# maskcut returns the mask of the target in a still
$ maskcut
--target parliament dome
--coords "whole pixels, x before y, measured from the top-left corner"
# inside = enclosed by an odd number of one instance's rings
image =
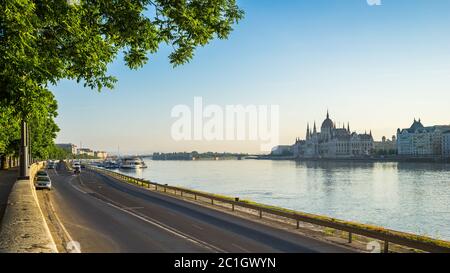
[[[323,122],[321,126],[321,131],[324,131],[324,129],[333,128],[334,126],[333,121],[329,118],[329,114],[327,110],[327,115],[325,120]]]

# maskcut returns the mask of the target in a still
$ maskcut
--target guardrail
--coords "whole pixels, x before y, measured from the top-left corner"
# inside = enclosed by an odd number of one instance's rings
[[[429,237],[387,229],[381,227],[363,224],[341,220],[329,217],[300,212],[256,203],[252,203],[234,198],[223,196],[177,187],[157,183],[142,179],[135,178],[112,171],[96,167],[90,166],[88,168],[139,186],[149,188],[153,187],[157,191],[162,191],[168,193],[170,190],[176,193],[180,191],[181,196],[189,195],[196,200],[199,197],[209,199],[213,206],[215,201],[230,204],[233,212],[237,206],[257,211],[261,219],[264,214],[275,215],[296,221],[296,227],[299,228],[299,223],[303,222],[347,232],[348,232],[348,242],[351,243],[354,234],[383,241],[385,245],[383,249],[385,253],[389,253],[389,243],[395,244],[427,252],[438,253],[450,253],[450,242],[436,239]]]

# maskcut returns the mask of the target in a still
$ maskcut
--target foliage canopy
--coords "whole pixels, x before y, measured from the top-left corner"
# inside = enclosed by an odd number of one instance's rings
[[[76,1],[52,0],[4,0],[4,6],[0,13],[0,77],[1,99],[30,108],[21,98],[28,100],[30,90],[37,92],[48,83],[56,84],[60,79],[66,78],[84,82],[85,86],[101,90],[103,87],[112,88],[117,79],[107,74],[107,65],[115,59],[119,52],[123,51],[125,63],[132,69],[139,68],[148,61],[148,54],[157,52],[162,42],[173,46],[173,51],[168,58],[175,67],[192,59],[196,47],[205,45],[214,38],[225,39],[231,33],[233,24],[243,18],[243,11],[239,9],[234,0],[83,0]]]
[[[149,54],[157,52],[161,44],[166,44],[174,48],[169,58],[172,65],[177,66],[188,62],[193,56],[196,48],[205,45],[214,38],[226,39],[232,31],[233,25],[243,18],[243,12],[237,5],[235,0],[1,0],[0,11],[0,154],[5,153],[17,139],[20,120],[33,120],[32,138],[43,147],[47,147],[58,130],[53,120],[56,115],[56,100],[47,88],[48,84],[57,84],[60,79],[75,80],[92,89],[113,88],[116,79],[107,73],[108,64],[115,60],[119,53],[123,53],[126,65],[132,69],[137,69],[147,63]],[[38,149],[32,151],[42,156],[46,153]]]

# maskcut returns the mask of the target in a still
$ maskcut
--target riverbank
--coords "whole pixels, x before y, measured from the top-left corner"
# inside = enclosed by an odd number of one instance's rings
[[[450,158],[444,158],[422,157],[402,157],[398,156],[392,157],[393,156],[381,157],[365,157],[343,158],[307,158],[288,156],[260,156],[255,158],[247,158],[245,159],[266,160],[283,160],[300,161],[329,162],[399,162],[422,163],[441,163],[450,164]]]

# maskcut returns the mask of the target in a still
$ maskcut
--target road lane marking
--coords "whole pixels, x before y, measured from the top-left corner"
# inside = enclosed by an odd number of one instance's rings
[[[180,231],[175,229],[172,227],[167,226],[154,219],[150,218],[146,216],[145,217],[130,211],[126,210],[111,203],[105,202],[107,204],[121,211],[129,214],[143,221],[153,225],[162,229],[172,234],[191,242],[205,248],[212,250],[216,252],[225,252],[225,251],[198,239],[192,237]]]
[[[48,202],[52,211],[54,216],[55,216],[56,220],[62,229],[69,241],[70,242],[68,243],[75,242],[71,236],[58,216],[54,207],[50,199],[51,198],[48,198]],[[81,245],[72,243],[71,245],[74,249],[75,250],[69,253],[82,253],[81,250],[80,246]],[[66,249],[67,251],[67,247],[66,245]]]
[[[32,195],[35,200],[35,204],[36,203],[42,218],[44,221],[44,228],[47,234],[51,239],[53,246],[52,244],[51,249],[54,251],[52,252],[58,253],[58,252],[55,241],[52,235],[48,226],[47,221],[40,205],[39,202],[36,190],[34,186],[35,185],[30,185],[32,188]]]
[[[76,176],[72,176],[70,180],[69,179],[69,184],[76,190],[84,194],[88,194],[88,193],[80,189],[74,185],[73,184],[72,182],[75,177]]]
[[[250,253],[250,251],[236,244],[232,243],[231,245],[247,253]]]
[[[69,182],[70,185],[76,190],[84,194],[89,194],[94,192],[91,190],[86,186],[85,185],[81,178],[81,176],[75,175],[73,175]],[[79,178],[80,183],[83,188],[87,188],[89,190],[87,191],[83,190],[79,187],[75,186],[72,182],[77,176]]]
[[[204,248],[210,249],[215,252],[227,252],[215,246],[186,234],[172,227],[170,227],[158,221],[147,216],[143,216],[132,211],[125,209],[126,207],[98,193],[94,192],[89,195],[104,203],[119,210],[137,218],[145,222],[155,226],[164,230],[172,234],[191,242]],[[80,189],[71,183],[69,184],[78,191],[84,194],[90,194]],[[75,177],[72,177],[70,181],[71,182]],[[81,177],[80,178],[80,182],[82,182]]]
[[[144,209],[144,207],[124,207],[124,209],[129,210],[135,210]]]

